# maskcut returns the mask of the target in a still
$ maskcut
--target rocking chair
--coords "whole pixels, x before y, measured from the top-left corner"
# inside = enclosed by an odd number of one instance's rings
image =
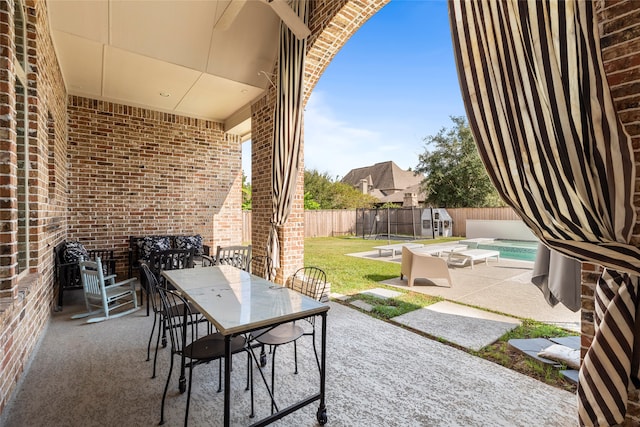
[[[71,319],[78,319],[101,314],[104,316],[88,318],[87,323],[93,323],[127,315],[139,309],[137,299],[135,284],[136,278],[131,278],[117,283],[115,282],[116,274],[104,276],[101,260],[102,259],[98,258],[94,261],[80,261],[80,273],[84,291],[85,303],[87,308],[87,312],[73,315]],[[124,311],[119,311],[113,314],[112,311],[131,304],[133,307]]]

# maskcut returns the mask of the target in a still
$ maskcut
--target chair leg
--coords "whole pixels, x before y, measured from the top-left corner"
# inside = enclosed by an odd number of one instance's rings
[[[295,369],[294,374],[298,374],[298,370],[297,355],[297,340],[296,340],[293,342],[294,346],[294,359]]]
[[[261,367],[265,367],[267,363],[267,358],[265,350],[265,346],[263,343],[261,346],[260,361],[260,365]]]
[[[147,357],[146,361],[149,361],[150,359],[150,349],[153,337],[156,327],[157,319],[157,315],[154,314],[154,320],[153,324],[152,329],[148,343],[147,353]]]
[[[62,310],[63,300],[63,290],[64,288],[63,284],[60,284],[59,286],[58,305],[60,311]]]
[[[166,334],[167,328],[166,324],[167,322],[163,315],[162,322],[162,347],[165,348],[166,348],[167,344],[167,339]]]
[[[153,369],[152,378],[155,378],[156,374],[157,359],[158,355],[158,351],[160,343],[161,330],[160,329],[163,324],[162,319],[161,317],[161,322],[159,322],[156,342],[156,346],[155,350],[154,357]]]
[[[253,365],[250,352],[248,350],[247,354],[248,360],[247,362],[248,366],[248,387],[250,383],[251,408],[250,418],[254,418],[255,414],[254,409],[254,396],[253,369]]]
[[[321,370],[319,358],[317,351],[315,337],[315,326],[311,334],[313,347],[316,360],[319,372]]]
[[[184,423],[184,427],[187,427],[188,423],[188,417],[190,405],[190,401],[192,382],[192,374],[194,366],[193,361],[190,363],[189,370],[189,381],[187,395],[187,401],[186,406]]]
[[[169,371],[165,385],[162,399],[161,410],[161,419],[159,423],[159,425],[163,425],[165,422],[164,416],[164,412],[166,397],[170,381],[174,363],[174,358],[172,354],[171,358]]]
[[[272,354],[271,381],[272,402],[271,403],[271,414],[275,413],[274,412],[275,404],[275,386],[274,388],[275,380],[275,361],[276,351],[278,346],[273,346]]]

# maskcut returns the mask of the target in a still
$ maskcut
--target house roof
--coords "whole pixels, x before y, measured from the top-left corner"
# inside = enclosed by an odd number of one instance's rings
[[[402,190],[418,185],[425,177],[420,174],[416,174],[412,171],[403,170],[392,161],[375,163],[374,165],[353,169],[344,176],[341,181],[352,186],[359,186],[361,180],[366,179],[370,187],[380,190],[385,197],[400,191],[401,200],[404,193]]]
[[[420,188],[420,184],[416,184],[401,191],[398,191],[392,194],[382,197],[378,197],[381,203],[392,203],[403,204],[404,200],[404,195],[407,193],[412,193],[417,194],[418,202],[424,202],[426,197],[424,191]]]

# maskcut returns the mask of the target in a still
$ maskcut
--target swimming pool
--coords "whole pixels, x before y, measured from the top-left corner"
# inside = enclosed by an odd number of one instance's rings
[[[529,261],[535,261],[538,245],[538,241],[525,241],[501,239],[498,239],[492,242],[479,242],[477,248],[482,249],[499,250],[501,258]]]

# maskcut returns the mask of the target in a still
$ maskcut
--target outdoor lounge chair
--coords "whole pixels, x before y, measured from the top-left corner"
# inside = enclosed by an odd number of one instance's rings
[[[484,260],[485,263],[487,263],[489,258],[495,258],[498,262],[500,259],[500,252],[495,250],[474,249],[464,250],[465,251],[450,252],[447,261],[448,265],[464,266],[468,261],[473,269],[475,262]]]
[[[403,247],[402,253],[400,280],[406,275],[409,287],[413,286],[416,278],[437,279],[435,278],[447,279],[450,288],[452,284],[447,262],[445,259],[429,255],[429,254],[414,252],[411,248]]]
[[[378,250],[378,256],[381,257],[383,256],[383,252],[389,251],[392,257],[395,257],[397,252],[401,251],[404,247],[410,248],[414,248],[423,247],[423,244],[415,243],[400,243],[396,244],[391,244],[380,246],[373,247]]]

